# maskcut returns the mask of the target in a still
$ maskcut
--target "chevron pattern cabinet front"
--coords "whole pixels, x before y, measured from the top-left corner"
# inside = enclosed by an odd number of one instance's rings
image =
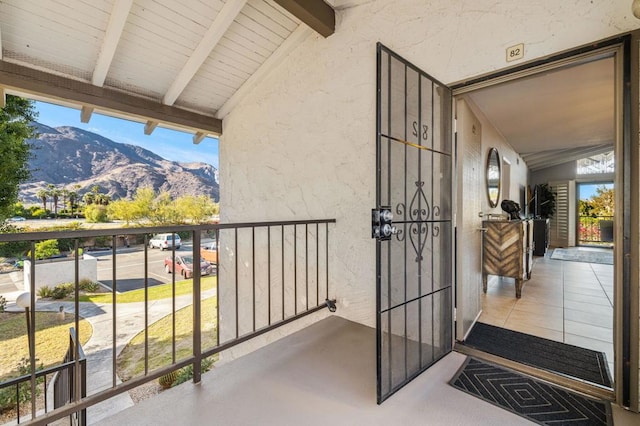
[[[483,221],[483,228],[485,229],[483,241],[483,291],[487,292],[487,276],[492,275],[515,278],[516,298],[520,298],[524,279],[530,278],[532,256],[532,224],[528,219],[521,221]]]

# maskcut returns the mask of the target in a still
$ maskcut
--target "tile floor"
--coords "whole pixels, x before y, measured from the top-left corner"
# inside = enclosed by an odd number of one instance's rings
[[[550,258],[550,251],[544,257],[535,257],[531,279],[524,284],[521,300],[515,299],[514,279],[489,276],[488,292],[483,295],[483,312],[479,320],[486,323],[590,349],[605,352],[611,373],[613,370],[613,265],[556,260]]]

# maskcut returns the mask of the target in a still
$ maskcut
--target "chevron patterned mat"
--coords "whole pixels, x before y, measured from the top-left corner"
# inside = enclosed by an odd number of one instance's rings
[[[461,390],[537,423],[544,425],[613,425],[610,402],[587,398],[580,395],[529,377],[503,367],[500,367],[469,357],[449,383],[453,386]]]

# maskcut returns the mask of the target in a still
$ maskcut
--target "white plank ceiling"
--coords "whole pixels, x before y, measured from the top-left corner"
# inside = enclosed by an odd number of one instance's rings
[[[5,63],[18,65],[120,92],[217,119],[223,118],[243,94],[304,38],[313,32],[310,28],[272,0],[0,0],[0,59]],[[91,111],[101,109],[89,104],[84,110],[84,118],[89,118]],[[148,130],[152,131],[157,123],[148,119]]]

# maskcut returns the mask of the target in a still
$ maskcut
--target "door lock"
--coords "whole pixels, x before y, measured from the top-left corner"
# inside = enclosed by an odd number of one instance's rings
[[[393,215],[390,207],[386,206],[381,206],[380,209],[372,209],[372,238],[382,241],[390,240],[392,235],[397,233],[396,227],[392,225]]]

